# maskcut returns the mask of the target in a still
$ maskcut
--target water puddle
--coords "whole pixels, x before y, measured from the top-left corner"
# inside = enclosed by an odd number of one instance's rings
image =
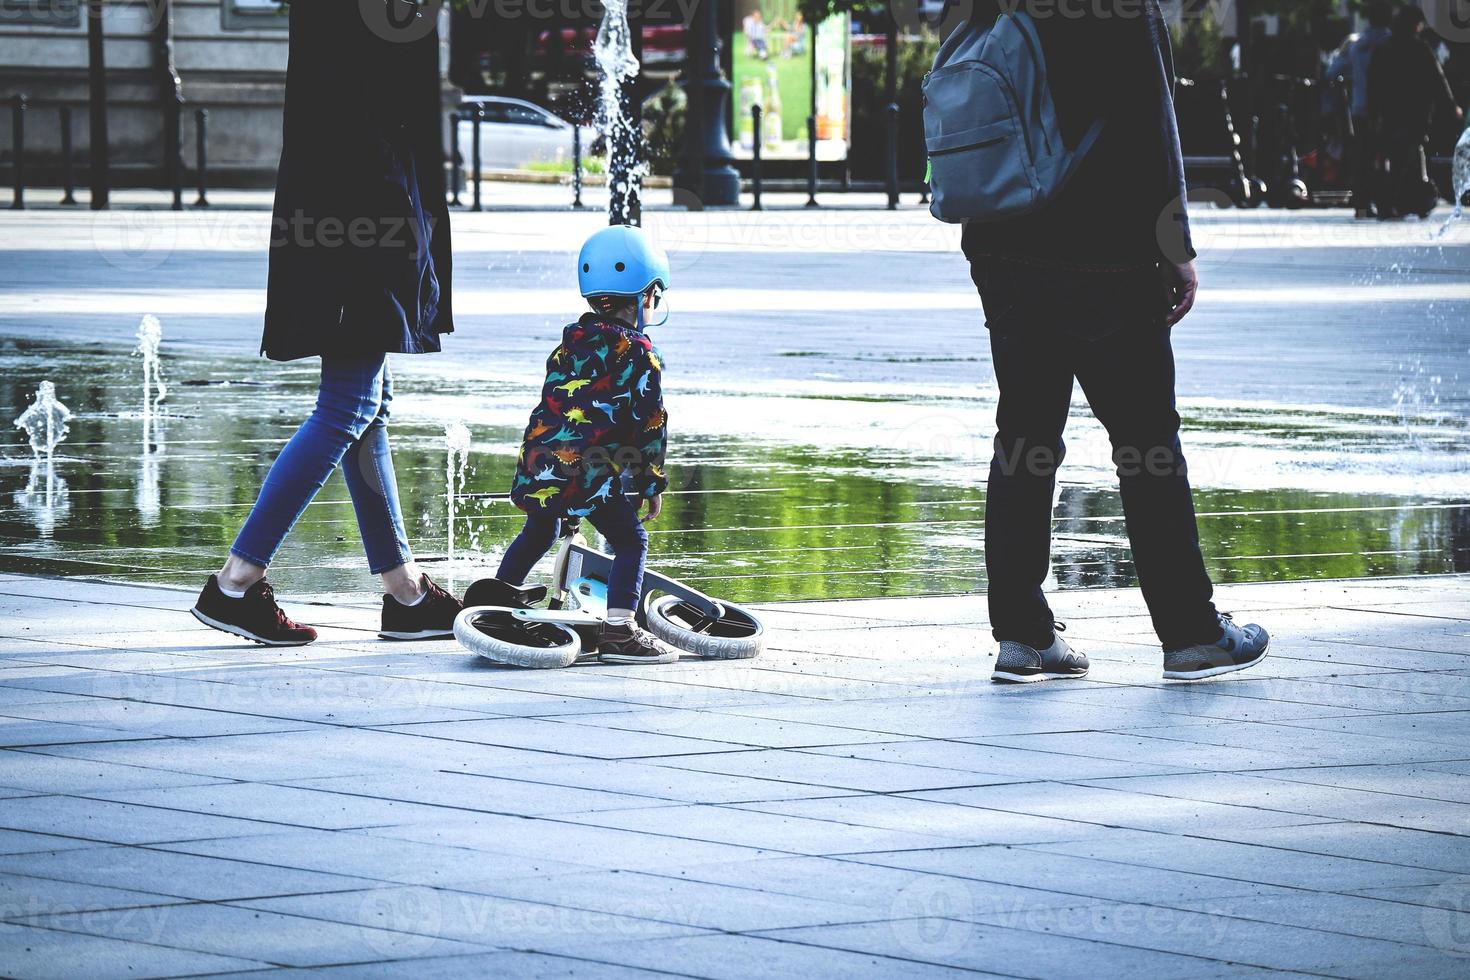
[[[983,588],[983,485],[994,394],[848,397],[671,388],[673,490],[652,535],[652,562],[729,599],[752,601],[962,592]],[[0,403],[22,411],[45,379],[72,414],[47,466],[17,429],[5,442],[0,467],[0,571],[86,576],[193,587],[220,564],[277,450],[307,413],[315,396],[316,362],[289,364],[168,351],[165,337],[166,400],[154,386],[140,392],[144,365],[114,345],[0,345]],[[1382,412],[1198,401],[1182,404],[1204,549],[1219,581],[1249,581],[1467,571],[1470,562],[1470,423],[1404,403]],[[414,546],[437,578],[460,586],[491,571],[521,522],[505,497],[535,382],[441,373],[431,358],[398,358],[392,436],[401,497]],[[1127,585],[1133,574],[1105,437],[1092,420],[1080,415],[1068,430],[1069,452],[1057,508],[1054,573],[1059,585],[1078,587]],[[344,483],[335,475],[288,540],[272,573],[283,593],[366,597],[372,590]],[[143,350],[151,385],[159,385],[158,362]]]

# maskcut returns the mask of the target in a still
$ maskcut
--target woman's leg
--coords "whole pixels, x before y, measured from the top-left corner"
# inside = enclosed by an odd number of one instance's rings
[[[423,594],[422,573],[413,559],[402,515],[388,434],[392,388],[391,369],[385,361],[380,378],[377,412],[359,438],[348,447],[342,459],[342,468],[371,572],[382,576],[386,591],[401,602],[411,603]]]
[[[316,407],[279,454],[268,473],[255,504],[231,549],[231,557],[219,574],[221,588],[239,592],[261,579],[284,539],[351,446],[361,437],[379,413],[386,359],[383,353],[347,356],[323,355],[321,380]]]
[[[506,551],[496,575],[497,579],[515,585],[523,585],[537,562],[541,560],[555,543],[560,530],[560,520],[552,515],[529,514],[522,530]]]

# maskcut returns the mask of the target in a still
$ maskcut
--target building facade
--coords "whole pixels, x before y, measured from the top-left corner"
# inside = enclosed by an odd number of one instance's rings
[[[175,84],[185,99],[181,134],[185,171],[192,180],[195,163],[195,109],[207,109],[208,178],[213,186],[270,186],[279,159],[288,43],[287,14],[279,0],[101,0],[111,176],[113,186],[166,186],[167,134]],[[29,183],[56,184],[62,169],[61,107],[71,109],[72,155],[78,182],[85,185],[89,152],[89,60],[87,0],[0,0],[0,99],[26,96],[25,147]],[[8,164],[12,157],[10,125],[0,125],[0,163]],[[441,19],[441,78],[447,67],[447,15]],[[453,105],[458,96],[445,82],[446,100]]]

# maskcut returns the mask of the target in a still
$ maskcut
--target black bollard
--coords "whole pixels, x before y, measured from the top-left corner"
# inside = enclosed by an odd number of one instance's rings
[[[12,146],[14,179],[12,209],[24,209],[25,170],[24,163],[25,150],[24,145],[24,116],[27,106],[25,94],[18,94],[12,97],[12,116],[13,138]]]
[[[574,197],[572,206],[575,210],[583,208],[582,195],[582,153],[581,126],[579,122],[573,121],[573,159],[572,182]]]
[[[74,194],[74,180],[72,134],[71,109],[67,106],[61,106],[59,110],[60,120],[60,135],[62,172],[64,189],[64,195],[59,203],[65,205],[73,205],[77,203]]]
[[[762,175],[761,171],[763,138],[762,120],[763,110],[761,104],[754,104],[751,109],[754,131],[752,155],[752,184],[753,202],[751,210],[756,211],[762,210],[761,196],[762,192]]]
[[[458,123],[463,116],[457,109],[450,113],[450,127],[451,131],[450,140],[451,149],[450,158],[452,175],[451,184],[452,197],[449,203],[453,206],[461,206],[461,192],[463,188],[463,160],[459,137],[459,128]]]
[[[473,199],[472,210],[478,212],[482,210],[481,189],[481,128],[485,113],[482,105],[476,105],[473,117],[472,143],[473,191]]]
[[[808,120],[808,149],[809,153],[807,182],[808,200],[805,206],[810,208],[819,206],[816,198],[818,179],[817,138],[817,117],[813,113]]]
[[[899,109],[898,103],[890,103],[887,108],[887,180],[888,210],[896,210],[899,202],[898,153]]]
[[[171,210],[183,211],[183,145],[182,122],[184,99],[181,93],[176,88],[169,107],[168,144],[166,151],[168,155],[168,170],[172,194]]]
[[[196,131],[196,171],[198,190],[198,195],[195,203],[195,207],[208,207],[210,203],[207,198],[207,127],[208,113],[206,109],[200,108],[195,111]]]

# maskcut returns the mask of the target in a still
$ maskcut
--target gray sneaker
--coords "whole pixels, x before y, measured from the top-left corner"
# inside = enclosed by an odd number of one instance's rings
[[[1228,614],[1221,613],[1219,619],[1223,632],[1219,640],[1165,652],[1163,677],[1167,679],[1194,680],[1215,676],[1247,668],[1259,662],[1267,655],[1270,639],[1266,629],[1256,624],[1237,626]]]
[[[992,680],[1001,683],[1030,683],[1055,679],[1074,679],[1086,677],[1089,669],[1089,661],[1085,655],[1073,651],[1059,635],[1054,635],[1054,642],[1043,651],[1015,641],[1001,641]],[[1063,624],[1057,623],[1058,633],[1066,628]]]

